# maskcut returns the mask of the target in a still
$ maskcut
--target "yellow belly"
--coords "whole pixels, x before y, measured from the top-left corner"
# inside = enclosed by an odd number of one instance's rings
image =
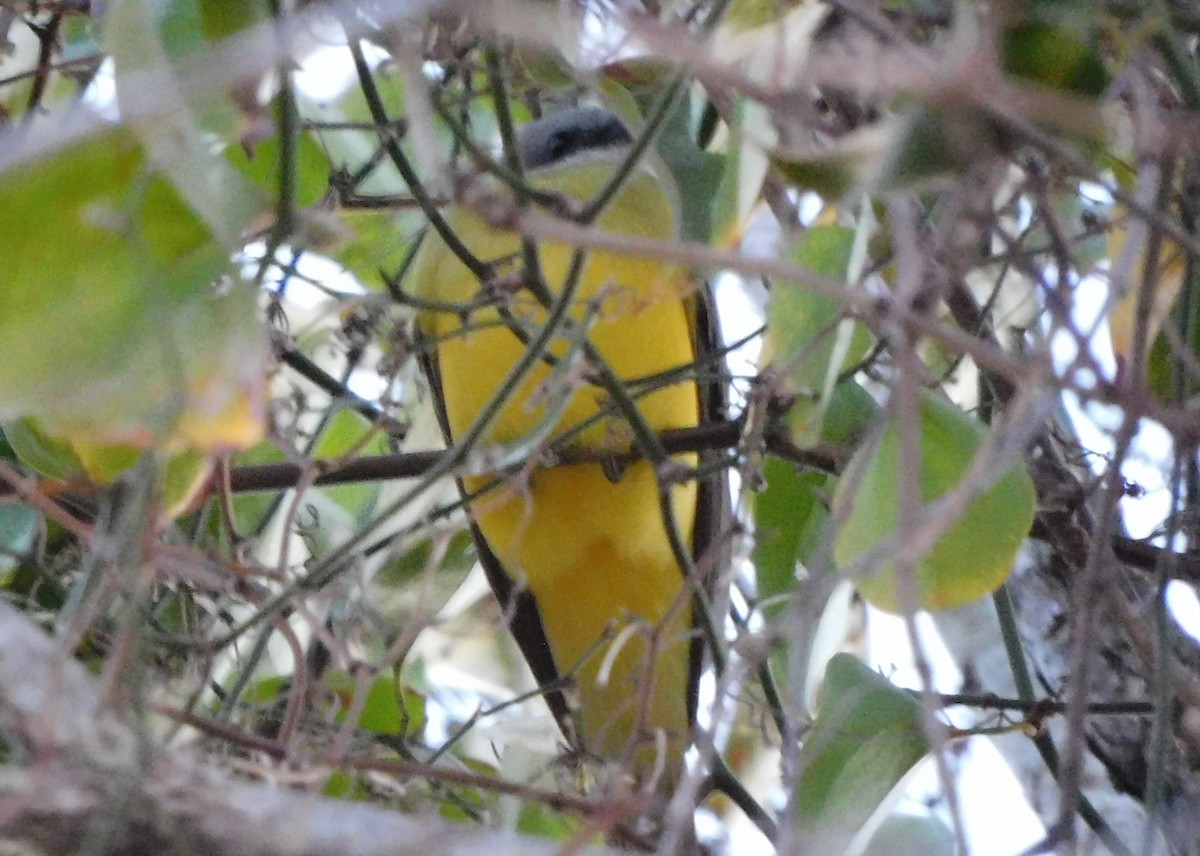
[[[632,756],[642,766],[654,755],[653,741],[667,737],[668,767],[681,757],[687,736],[691,598],[666,534],[653,467],[646,461],[630,465],[614,483],[598,463],[538,469],[475,502],[472,513],[484,538],[512,580],[533,593],[557,672],[575,677],[579,705],[574,720],[587,749],[610,759]],[[625,381],[689,366],[696,357],[684,273],[653,261],[597,252],[589,254],[572,318],[591,318],[589,338]],[[460,437],[494,396],[525,347],[492,309],[463,318],[446,312],[422,318],[423,330],[436,341],[442,395],[452,436]],[[514,441],[539,427],[549,412],[562,413],[555,436],[595,416],[608,396],[582,377],[551,378],[551,367],[541,362],[529,373],[486,434],[489,442]],[[699,394],[691,380],[663,386],[637,400],[644,419],[655,430],[693,426],[699,421]],[[478,284],[446,249],[440,246],[418,268],[432,297],[466,301],[478,292]],[[483,262],[519,258],[519,239],[491,230],[464,212],[454,226]],[[631,432],[616,416],[594,424],[570,441],[578,449],[617,452],[631,448]],[[673,486],[671,500],[683,542],[690,545],[697,493],[694,482]],[[568,247],[544,243],[540,250],[545,281],[557,294],[572,256]],[[546,314],[524,296],[512,311],[536,329]],[[672,225],[660,194],[644,214]],[[465,478],[469,492],[491,482],[491,478]],[[559,339],[550,352],[564,355],[570,345]],[[600,228],[621,229],[623,224],[602,219]],[[680,459],[694,465],[694,455]]]

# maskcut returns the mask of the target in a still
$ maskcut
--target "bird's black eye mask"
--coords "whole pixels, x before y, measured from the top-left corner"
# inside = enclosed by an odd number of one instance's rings
[[[616,115],[604,109],[593,107],[563,109],[519,128],[518,139],[522,163],[526,169],[536,169],[561,163],[581,153],[626,145],[632,142],[632,135]]]

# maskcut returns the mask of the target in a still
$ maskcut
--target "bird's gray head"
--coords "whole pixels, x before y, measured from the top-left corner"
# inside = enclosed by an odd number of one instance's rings
[[[615,114],[598,107],[576,107],[556,111],[518,129],[517,140],[523,166],[531,170],[557,165],[571,160],[580,154],[619,148],[632,143],[632,136],[626,127]]]

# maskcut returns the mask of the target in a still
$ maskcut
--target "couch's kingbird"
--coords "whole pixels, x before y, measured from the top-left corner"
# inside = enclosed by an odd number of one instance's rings
[[[472,529],[483,567],[538,682],[547,686],[569,675],[574,689],[547,691],[548,703],[572,744],[606,760],[630,760],[640,778],[663,768],[667,783],[677,775],[695,710],[702,652],[691,600],[699,583],[685,581],[664,522],[655,467],[643,459],[619,469],[599,462],[544,467],[539,460],[497,489],[471,500]],[[633,434],[582,357],[578,338],[585,335],[629,389],[646,424],[655,431],[695,426],[721,415],[723,362],[717,355],[717,333],[707,285],[694,280],[683,267],[646,257],[596,249],[586,254],[570,324],[523,379],[484,435],[485,444],[513,444],[540,431],[548,441],[568,434],[567,449],[601,458],[630,451]],[[417,295],[442,304],[478,305],[484,288],[508,309],[503,313],[493,305],[467,312],[422,310],[417,327],[430,346],[426,366],[444,431],[451,443],[469,430],[548,317],[543,303],[522,286],[522,236],[490,225],[471,206],[459,205],[444,213],[447,223],[475,258],[491,269],[484,284],[435,233],[427,237],[414,269]],[[518,130],[520,155],[531,187],[568,200],[590,200],[606,185],[631,141],[628,130],[612,113],[596,108],[574,108],[553,113]],[[597,230],[666,241],[678,239],[679,217],[674,187],[666,176],[643,164],[636,168],[595,222]],[[675,482],[668,490],[680,537],[695,557],[712,547],[726,506],[724,480],[713,477]],[[560,296],[576,248],[544,239],[538,245],[541,275],[550,296]],[[492,477],[464,475],[458,483],[470,495],[494,481]],[[681,455],[676,460],[695,467],[697,455]]]

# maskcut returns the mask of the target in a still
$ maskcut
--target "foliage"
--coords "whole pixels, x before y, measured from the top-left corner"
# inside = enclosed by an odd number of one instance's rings
[[[0,588],[106,682],[154,741],[185,726],[210,761],[267,777],[294,764],[323,795],[549,839],[667,846],[690,805],[725,822],[744,813],[764,835],[823,854],[885,852],[874,830],[896,829],[934,856],[971,837],[948,798],[947,823],[892,812],[911,771],[928,755],[953,796],[948,756],[972,734],[1030,734],[1062,795],[1042,818],[1053,836],[1097,835],[1111,851],[1141,846],[1080,796],[1085,748],[1106,745],[1105,704],[1132,704],[1132,755],[1096,753],[1173,852],[1186,852],[1176,821],[1197,807],[1196,737],[1173,711],[1200,706],[1195,647],[1172,623],[1165,592],[1198,579],[1191,555],[1200,478],[1193,399],[1200,386],[1200,292],[1196,291],[1200,18],[1183,3],[1055,2],[634,2],[440,4],[247,4],[205,0],[6,4],[0,29],[0,238]],[[547,425],[498,449],[476,441],[445,455],[429,387],[430,347],[413,323],[430,298],[412,279],[417,250],[451,204],[527,239],[508,265],[481,260],[478,295],[452,309],[463,323],[529,323],[516,309],[537,290],[528,252],[540,240],[666,262],[739,291],[725,326],[764,325],[753,364],[683,366],[687,378],[733,375],[729,418],[662,436],[679,464],[737,471],[736,521],[694,564],[713,579],[704,645],[719,694],[697,730],[698,761],[674,790],[685,812],[665,813],[653,793],[630,800],[620,766],[569,754],[481,576],[457,480],[488,484],[473,502],[488,503],[588,450]],[[648,163],[679,214],[677,241],[606,232],[560,197],[533,188],[517,167],[511,126],[577,102],[617,112],[639,143],[629,173]],[[1010,673],[951,699],[871,669],[852,627],[867,607],[844,588],[902,617],[914,641],[918,611],[996,605]],[[680,378],[648,376],[602,390],[586,312],[545,330],[546,398],[582,387],[612,411]],[[1041,550],[1063,589],[1062,638],[1015,619],[1011,603]],[[1163,475],[1154,541],[1132,539],[1130,460],[1145,453]],[[613,433],[630,458],[654,458],[657,446],[629,422]],[[1106,445],[1086,448],[1066,408],[1095,416]],[[1162,427],[1170,443],[1138,451],[1138,425]],[[1059,712],[1066,724],[1055,745],[1040,727]],[[629,462],[613,452],[604,472],[618,481]],[[1026,662],[1051,663],[1035,693]],[[680,474],[658,466],[662,491]]]

